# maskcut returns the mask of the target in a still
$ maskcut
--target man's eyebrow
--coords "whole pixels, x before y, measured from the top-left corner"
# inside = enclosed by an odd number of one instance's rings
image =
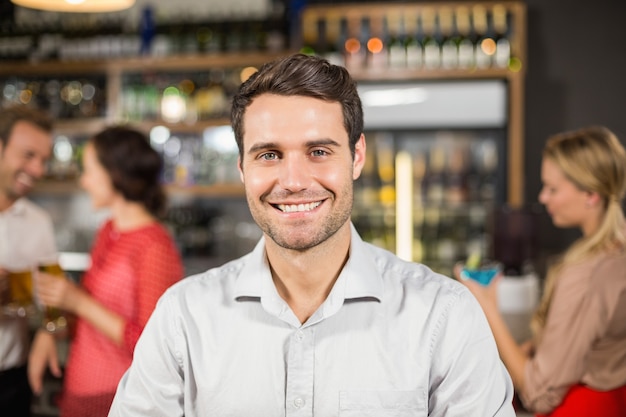
[[[328,146],[338,147],[342,146],[336,141],[332,139],[328,138],[321,138],[323,139],[319,139],[306,142],[306,147],[323,146],[321,145]]]
[[[253,145],[247,152],[249,154],[258,152],[262,150],[272,149],[276,149],[278,146],[276,143],[272,142],[261,142]]]
[[[249,154],[256,153],[263,150],[274,149],[280,148],[278,144],[274,142],[260,142],[253,145],[247,152]],[[308,141],[305,144],[306,147],[322,146],[327,146],[340,147],[341,145],[336,141],[332,139],[328,138],[319,139]]]

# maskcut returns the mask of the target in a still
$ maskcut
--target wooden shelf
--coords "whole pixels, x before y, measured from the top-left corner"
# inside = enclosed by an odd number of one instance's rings
[[[244,188],[242,184],[222,184],[200,185],[194,185],[183,186],[175,185],[166,185],[165,188],[169,196],[194,196],[216,198],[241,198],[245,196]],[[53,196],[57,195],[61,196],[85,192],[79,186],[78,178],[69,178],[67,179],[44,179],[39,182],[33,191],[33,195],[46,195]]]
[[[55,132],[70,135],[86,135],[95,134],[109,124],[107,118],[80,118],[78,119],[65,119],[55,120],[54,127]]]
[[[398,81],[441,80],[455,80],[478,79],[507,79],[518,76],[519,72],[510,70],[505,68],[489,68],[485,69],[447,69],[427,70],[421,69],[417,70],[403,69],[386,69],[382,71],[368,70],[370,71],[351,71],[351,75],[358,81]]]
[[[73,177],[74,178],[58,179],[44,179],[39,181],[36,185],[33,191],[33,195],[62,195],[73,194],[78,192],[82,192],[77,178]]]
[[[168,185],[166,187],[168,194],[172,196],[192,196],[216,198],[241,198],[245,197],[245,193],[243,184],[212,184],[210,185],[190,185],[186,186]]]
[[[3,62],[0,68],[0,75],[11,76],[56,75],[87,74],[100,74],[104,75],[112,73],[174,71],[198,71],[210,68],[228,68],[253,65],[259,65],[288,54],[290,52],[274,53],[257,53],[187,55],[181,55],[161,57],[139,56],[141,57],[79,60],[26,62],[22,61]]]
[[[215,118],[217,119],[206,120],[202,120],[191,123],[170,123],[160,120],[148,120],[136,121],[130,120],[126,123],[148,133],[154,126],[163,126],[167,128],[172,132],[185,133],[199,133],[208,128],[220,126],[230,126],[230,120],[226,118]]]

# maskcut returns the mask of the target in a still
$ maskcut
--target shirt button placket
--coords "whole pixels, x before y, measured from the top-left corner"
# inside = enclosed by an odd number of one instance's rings
[[[313,416],[312,400],[314,379],[314,334],[311,328],[305,329],[298,329],[291,335],[287,366],[286,409],[286,416],[289,417]]]

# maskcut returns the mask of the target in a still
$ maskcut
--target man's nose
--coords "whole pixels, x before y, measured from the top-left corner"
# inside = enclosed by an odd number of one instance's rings
[[[310,173],[306,158],[302,158],[293,156],[283,158],[281,162],[279,170],[279,181],[282,187],[291,191],[296,192],[305,189],[309,186],[310,178]]]
[[[35,178],[40,178],[44,176],[47,170],[47,164],[45,160],[41,159],[34,159],[30,161],[27,167],[27,173]]]

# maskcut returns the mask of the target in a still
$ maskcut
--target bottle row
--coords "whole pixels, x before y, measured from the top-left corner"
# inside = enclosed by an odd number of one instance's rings
[[[192,124],[199,120],[209,120],[219,118],[228,118],[231,100],[241,83],[257,70],[254,66],[245,68],[215,69],[199,72],[171,73],[149,73],[125,74],[122,80],[121,99],[119,110],[121,118],[132,121],[153,120],[162,120],[168,123],[183,123]]]
[[[491,204],[502,202],[503,176],[503,144],[496,133],[487,131],[457,132],[435,131],[437,132],[416,132],[391,136],[387,133],[373,132],[366,132],[366,137],[368,142],[366,164],[358,181],[359,186],[355,196],[356,201],[364,206],[379,205],[393,205],[396,200],[398,174],[396,157],[401,151],[410,154],[411,193],[415,205],[445,205],[456,206],[471,203]]]
[[[100,117],[105,116],[107,98],[105,77],[90,75],[84,77],[78,76],[52,77],[24,77],[16,76],[0,79],[0,108],[18,104],[30,106],[44,110],[56,119]]]
[[[283,50],[287,47],[286,42],[285,24],[281,19],[264,20],[209,22],[155,24],[151,21],[143,22],[136,31],[124,30],[122,26],[114,27],[105,27],[52,29],[48,31],[22,32],[18,31],[0,32],[0,59],[37,61],[46,60],[76,60],[101,59],[141,56],[162,56],[188,54],[221,53],[234,53],[264,51],[274,52]]]
[[[490,232],[489,228],[493,206],[474,203],[457,207],[441,205],[429,205],[416,207],[414,213],[412,251],[412,261],[424,263],[438,272],[450,275],[454,264],[460,261],[464,261],[472,253],[488,254],[491,249]],[[378,210],[374,210],[370,207],[355,205],[352,219],[356,228],[366,241],[394,252],[396,251],[396,221],[394,209],[389,207]]]
[[[192,124],[197,121],[227,118],[229,114],[230,104],[233,95],[244,80],[257,70],[254,66],[244,68],[216,69],[201,72],[167,73],[148,72],[123,74],[121,82],[121,87],[115,114],[116,119],[124,121],[162,121],[168,123],[183,123]],[[0,108],[17,104],[30,106],[45,110],[56,119],[66,119],[100,117],[107,116],[107,88],[105,76],[90,75],[84,76],[8,77],[0,80]]]
[[[409,250],[413,261],[423,262],[439,272],[449,275],[455,263],[466,258],[471,253],[489,254],[490,214],[493,208],[503,203],[504,191],[503,155],[504,149],[503,136],[496,130],[447,130],[404,132],[366,132],[367,152],[366,163],[355,186],[354,218],[355,225],[368,241],[396,253],[396,233],[397,223],[402,221],[411,227],[413,236]],[[400,155],[408,155],[408,170],[401,162]]]
[[[321,55],[352,70],[419,69],[464,69],[507,68],[516,72],[520,69],[521,60],[512,46],[512,39],[515,35],[514,19],[511,11],[501,4],[496,3],[489,7],[482,5],[463,5],[401,9],[392,7],[385,11],[378,10],[369,13],[356,10],[340,13],[331,8],[306,10],[302,19],[302,52]]]

